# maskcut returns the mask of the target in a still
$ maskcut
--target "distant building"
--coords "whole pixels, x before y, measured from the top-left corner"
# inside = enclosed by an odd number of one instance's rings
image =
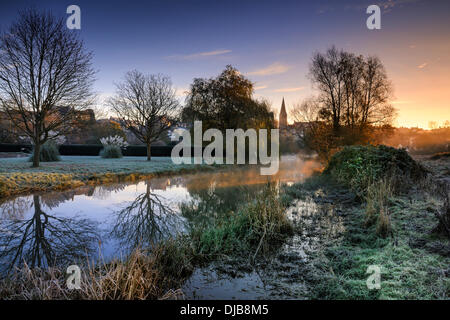
[[[302,148],[304,142],[303,139],[307,130],[311,124],[310,122],[295,122],[292,124],[288,124],[287,117],[286,106],[285,102],[283,98],[280,110],[279,117],[279,121],[280,147],[281,152],[287,153],[292,152],[296,152],[297,148]]]
[[[287,128],[288,126],[287,118],[287,114],[285,105],[284,96],[283,98],[281,108],[279,116],[279,129],[281,129],[282,130]]]
[[[0,139],[4,140],[12,143],[21,142],[19,138],[24,135],[24,130],[20,130],[25,126],[22,119],[21,112],[15,111],[8,115],[6,112],[0,112]],[[83,110],[76,110],[70,122],[66,123],[64,129],[70,128],[72,132],[66,135],[73,135],[83,131],[87,128],[85,127],[96,123],[95,116],[93,109],[87,109]],[[45,120],[47,124],[54,121],[61,117],[66,117],[73,109],[69,107],[55,107],[56,112],[53,112],[46,116]],[[31,119],[33,115],[32,111],[28,111],[27,118]],[[13,116],[16,121],[11,120],[10,116]],[[16,122],[20,127],[15,124]]]

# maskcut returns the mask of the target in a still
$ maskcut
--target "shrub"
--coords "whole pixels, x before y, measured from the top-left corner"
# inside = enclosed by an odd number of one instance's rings
[[[100,152],[100,156],[103,158],[122,158],[122,152],[120,147],[112,145],[106,145]]]
[[[122,137],[115,135],[117,136],[111,136],[100,139],[101,142],[103,146],[103,148],[100,153],[101,158],[119,158],[123,157],[121,149],[127,147],[128,143]]]
[[[388,236],[392,229],[390,221],[389,210],[389,201],[393,194],[392,185],[387,178],[382,180],[374,183],[367,188],[366,200],[365,221],[366,226],[370,226],[376,223],[376,233],[380,236],[384,238]]]
[[[332,156],[324,172],[329,174],[339,182],[349,187],[360,196],[364,196],[369,186],[373,183],[389,177],[394,191],[399,191],[403,188],[407,188],[413,182],[417,181],[426,176],[426,170],[419,164],[410,157],[406,150],[389,147],[383,145],[375,146],[367,145],[369,146],[347,146]]]
[[[285,214],[285,209],[278,195],[277,188],[273,185],[267,185],[261,194],[257,196],[255,200],[245,207],[246,214],[248,217],[251,228],[251,240],[257,247],[255,254],[256,255],[261,248],[265,252],[273,241],[277,242],[282,240],[284,236],[292,231],[292,227]]]
[[[50,162],[59,161],[61,160],[58,146],[53,140],[49,140],[43,144],[40,149],[40,161],[43,162]],[[31,162],[33,158],[33,154],[29,159]],[[33,153],[34,155],[34,150]]]

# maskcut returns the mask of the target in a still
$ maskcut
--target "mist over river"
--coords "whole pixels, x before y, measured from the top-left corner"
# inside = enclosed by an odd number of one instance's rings
[[[86,262],[109,261],[114,258],[123,258],[136,247],[143,247],[187,231],[190,217],[183,216],[180,209],[182,204],[192,204],[209,206],[217,211],[234,210],[241,204],[247,201],[269,181],[287,184],[301,181],[319,167],[316,161],[298,156],[282,156],[278,173],[272,176],[261,176],[258,167],[231,167],[212,172],[204,172],[154,178],[136,183],[119,183],[97,186],[87,186],[68,191],[39,193],[9,199],[0,204],[0,267],[3,273],[26,262],[30,267],[65,266]]]

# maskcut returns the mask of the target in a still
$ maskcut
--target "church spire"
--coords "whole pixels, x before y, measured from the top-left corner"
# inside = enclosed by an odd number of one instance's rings
[[[287,115],[284,98],[283,96],[281,108],[279,116],[279,127],[280,129],[288,127],[287,126]]]
[[[280,114],[286,114],[285,103],[284,98],[283,96],[282,102]]]

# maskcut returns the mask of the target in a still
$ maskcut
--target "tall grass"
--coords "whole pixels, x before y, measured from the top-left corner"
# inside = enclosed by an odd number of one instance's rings
[[[179,255],[172,255],[174,251],[180,251],[175,242],[168,242],[158,246],[150,253],[140,249],[135,249],[125,261],[116,260],[109,263],[104,263],[96,265],[89,265],[82,269],[81,288],[70,290],[66,285],[66,275],[62,269],[56,268],[41,269],[37,268],[31,269],[26,265],[7,278],[0,281],[0,299],[21,299],[30,300],[34,299],[45,300],[77,299],[90,300],[124,300],[167,299],[181,298],[182,294],[179,288],[182,282],[191,273],[192,268],[187,260],[178,260]],[[167,265],[167,256],[171,256],[172,265]]]
[[[278,195],[278,191],[274,185],[268,185],[259,196],[244,209],[248,217],[251,234],[251,239],[254,244],[258,243],[254,256],[256,256],[260,250],[267,251],[269,250],[272,243],[281,241],[287,234],[292,233],[292,226],[285,214],[285,208],[281,202]]]
[[[218,217],[211,225],[201,226],[193,230],[191,234],[193,244],[195,248],[197,257],[202,260],[209,260],[224,255],[247,255],[250,251],[254,259],[258,253],[265,252],[270,249],[273,245],[283,240],[286,236],[292,232],[292,226],[285,214],[285,209],[278,195],[278,190],[276,186],[272,185],[267,185],[255,198],[244,205],[235,212],[231,212],[227,215]]]
[[[367,188],[366,196],[365,223],[367,227],[376,223],[376,230],[378,235],[385,237],[390,233],[391,229],[389,214],[389,200],[393,195],[393,191],[392,182],[388,179],[383,179],[379,181],[372,184]]]

